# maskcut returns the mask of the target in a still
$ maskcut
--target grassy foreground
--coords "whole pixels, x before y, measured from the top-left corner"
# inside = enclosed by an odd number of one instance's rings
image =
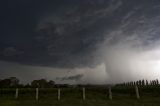
[[[113,96],[113,100],[109,100],[108,95],[108,90],[104,88],[98,88],[86,89],[86,100],[82,100],[82,90],[78,88],[79,89],[75,89],[65,88],[66,89],[61,89],[61,99],[59,102],[57,99],[57,89],[40,89],[39,99],[37,102],[35,99],[35,89],[31,89],[25,90],[27,89],[22,89],[19,91],[19,95],[18,99],[15,99],[14,96],[15,90],[13,89],[8,89],[0,90],[1,91],[0,96],[0,106],[160,106],[160,96],[159,89],[154,88],[148,89],[140,89],[140,95],[141,97],[138,101],[136,98],[135,94],[134,89],[128,88],[130,89],[117,89],[117,88],[112,90]]]
[[[102,100],[98,99],[92,100],[84,100],[86,101],[80,100],[63,100],[59,101],[51,100],[41,100],[37,101],[33,100],[0,100],[0,106],[160,106],[160,98],[145,98],[144,100],[144,98],[140,100],[125,99],[113,100],[112,101],[108,100]]]

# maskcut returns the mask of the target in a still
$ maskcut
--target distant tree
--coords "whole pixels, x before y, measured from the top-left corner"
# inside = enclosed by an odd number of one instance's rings
[[[152,85],[155,86],[155,80],[152,80]]]
[[[15,77],[11,77],[9,78],[11,82],[11,87],[17,87],[19,84],[19,79],[18,79]]]
[[[31,86],[34,87],[45,88],[54,87],[55,83],[55,82],[51,80],[49,81],[48,81],[45,79],[41,79],[39,80],[34,80],[31,82]]]
[[[4,79],[0,81],[0,85],[3,89],[3,86],[5,88],[9,88],[11,84],[11,81],[8,79]]]
[[[135,87],[136,83],[134,80],[134,85]]]
[[[44,88],[47,87],[47,83],[46,79],[42,79],[38,80],[38,83],[40,88]]]
[[[149,84],[147,79],[146,82],[146,86],[150,85]]]
[[[0,87],[8,88],[11,87],[17,87],[19,84],[19,79],[18,79],[15,77],[9,77],[11,78],[7,78],[0,81]]]
[[[159,85],[159,82],[157,78],[156,81],[156,85]]]
[[[145,86],[145,82],[143,78],[142,82],[142,86]]]
[[[138,81],[140,87],[141,85],[142,87],[142,83],[141,80]]]
[[[136,83],[137,87],[139,84],[139,82],[137,80]]]
[[[33,80],[31,83],[31,87],[39,87],[39,81],[37,80]]]
[[[153,85],[156,86],[156,80],[153,80]]]
[[[55,86],[55,82],[51,80],[48,82],[48,87],[54,87]]]

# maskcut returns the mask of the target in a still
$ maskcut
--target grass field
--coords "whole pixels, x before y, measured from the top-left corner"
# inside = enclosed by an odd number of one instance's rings
[[[48,89],[40,89],[39,92],[39,99],[37,102],[35,99],[35,89],[20,89],[19,91],[19,95],[18,99],[15,99],[14,97],[15,93],[15,89],[1,89],[0,92],[0,106],[160,106],[160,89],[159,87],[141,88],[139,89],[140,93],[140,97],[141,96],[139,100],[136,99],[135,91],[134,88],[130,87],[126,88],[127,87],[114,87],[113,89],[112,87],[113,99],[114,100],[109,100],[108,95],[108,89],[104,88],[86,88],[86,100],[83,100],[82,97],[82,89],[80,88],[61,88],[61,99],[59,102],[57,99],[57,90],[56,88]]]

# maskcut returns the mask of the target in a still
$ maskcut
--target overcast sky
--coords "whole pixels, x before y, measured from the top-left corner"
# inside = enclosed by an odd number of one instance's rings
[[[19,78],[21,82],[26,83],[34,79],[42,78],[55,80],[58,83],[70,83],[74,84],[79,83],[88,83],[98,84],[115,83],[134,80],[145,79],[155,79],[160,77],[160,9],[160,0],[83,0],[0,0],[0,15],[1,13],[0,22],[0,79],[14,76]]]

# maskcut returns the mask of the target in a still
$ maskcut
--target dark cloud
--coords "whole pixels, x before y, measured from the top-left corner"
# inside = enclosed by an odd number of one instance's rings
[[[150,79],[159,78],[160,63],[159,59],[160,49],[160,40],[159,36],[160,30],[160,1],[158,0],[83,0],[2,0],[0,3],[0,48],[0,70],[2,78],[6,77],[15,76],[19,78],[25,83],[34,79],[42,78],[54,80],[59,83],[89,83],[100,84],[120,82],[143,79]]]
[[[13,47],[7,47],[9,48],[5,48],[2,54],[4,56],[9,56],[7,57],[12,56],[19,55],[23,52],[21,52],[17,50]]]
[[[8,0],[1,3],[1,16],[0,22],[2,23],[0,26],[0,35],[1,33],[0,42],[0,50],[4,52],[0,54],[0,59],[4,61],[10,61],[19,63],[23,64],[43,66],[58,67],[83,67],[87,66],[91,67],[102,62],[102,60],[96,58],[103,58],[103,56],[96,54],[97,46],[103,42],[107,39],[111,38],[108,44],[114,44],[132,34],[136,32],[133,31],[145,30],[153,17],[156,17],[160,9],[158,7],[160,3],[158,0],[151,1],[141,0],[142,1],[136,0],[132,1],[122,0],[117,1],[115,0],[76,0],[78,1],[72,0],[69,1],[63,0],[46,1],[42,0],[21,0],[23,1],[15,0]],[[111,34],[110,33],[115,30],[119,30],[119,26],[122,29],[123,33],[120,32],[121,35]],[[158,34],[158,28],[156,31]],[[18,51],[22,53],[16,52]]]
[[[82,79],[83,75],[84,74],[80,74],[71,76],[66,77],[68,76],[62,77],[59,78],[59,77],[55,79],[63,81],[66,80],[73,80],[77,81],[81,79]]]

